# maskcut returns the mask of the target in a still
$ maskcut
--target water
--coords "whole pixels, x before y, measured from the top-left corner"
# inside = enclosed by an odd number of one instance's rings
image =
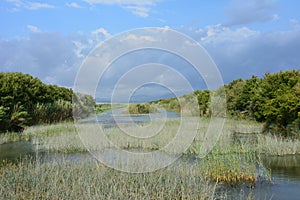
[[[27,155],[33,154],[34,150],[34,148],[31,142],[27,142],[23,141],[21,142],[17,142],[5,144],[1,144],[0,147],[0,162],[3,162],[1,161],[6,160],[14,162],[18,162],[19,159],[26,156]]]
[[[264,163],[267,168],[271,169],[271,172],[273,180],[273,184],[269,186],[267,191],[273,198],[271,199],[300,199],[300,155],[288,155],[284,156],[280,156],[266,157],[263,159]]]
[[[255,187],[253,188],[243,185],[235,187],[228,186],[224,186],[228,194],[228,199],[243,199],[248,196],[254,199],[271,199],[275,200],[288,199],[300,199],[300,155],[289,155],[283,156],[264,157],[263,160],[265,167],[271,170],[272,180],[272,184],[267,182],[257,183]],[[134,123],[144,123],[154,119],[154,120],[166,116],[169,118],[174,118],[179,117],[179,115],[171,112],[161,113],[156,113],[144,115],[129,115],[123,114],[123,109],[118,109],[113,112],[107,112],[99,116],[85,119],[80,122],[85,123],[100,123],[106,127],[110,127],[115,126],[119,123],[127,125]],[[29,155],[35,155],[35,148],[31,142],[18,142],[14,143],[4,144],[0,145],[0,161],[6,159],[14,162],[18,162],[20,158]],[[65,161],[74,163],[95,160],[89,153],[59,154],[55,154],[39,153],[39,156],[42,162],[61,163]],[[243,140],[244,138],[239,136],[233,140]]]
[[[288,155],[279,157],[275,156],[262,158],[265,167],[271,170],[272,179],[272,183],[265,182],[259,183],[253,188],[246,185],[242,185],[234,187],[227,185],[221,187],[221,191],[227,190],[227,199],[243,199],[246,197],[251,197],[251,199],[271,199],[275,200],[290,199],[300,199],[300,155]],[[34,146],[29,142],[18,142],[14,143],[4,144],[0,145],[0,159],[2,160],[6,159],[14,162],[18,162],[20,158],[29,155],[35,156],[34,151]],[[75,164],[81,162],[88,162],[92,161],[97,162],[89,153],[77,153],[67,154],[57,153],[51,154],[43,153],[39,153],[39,159],[43,162],[50,162],[54,164],[66,162],[73,163]],[[193,165],[193,162],[189,163]]]
[[[174,112],[165,111],[163,110],[158,110],[161,111],[157,113],[143,114],[124,114],[125,109],[123,108],[119,108],[121,109],[116,109],[112,111],[109,111],[95,117],[91,117],[78,121],[81,123],[96,123],[101,124],[104,128],[108,128],[119,125],[125,126],[124,125],[140,124],[148,122],[152,120],[155,120],[165,118],[176,118],[180,117],[180,115]]]

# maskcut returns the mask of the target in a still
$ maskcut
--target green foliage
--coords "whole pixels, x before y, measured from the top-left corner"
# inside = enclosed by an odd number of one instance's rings
[[[7,73],[0,73],[0,132],[11,131],[22,131],[24,127],[41,123],[49,123],[63,121],[72,119],[72,100],[73,92],[72,90],[54,85],[47,85],[41,82],[38,78],[34,78],[30,75],[17,72],[11,72]],[[82,95],[87,99],[89,103],[94,101],[89,95]]]
[[[131,104],[129,105],[127,110],[129,114],[146,114],[158,112],[157,109],[152,106],[148,103],[145,103],[141,104]]]
[[[210,91],[208,90],[204,90],[202,91],[198,90],[193,93],[197,96],[199,107],[199,113],[201,117],[204,116],[208,116],[209,114],[209,105],[210,95]]]
[[[300,78],[300,72],[293,70],[294,71],[289,71],[272,74],[267,73],[261,84],[261,89],[260,93],[261,97],[260,100],[261,100],[262,114],[265,119],[267,123],[267,128],[273,128],[277,131],[281,131],[285,132],[289,125],[290,125],[298,119],[298,113],[300,110],[300,95],[297,91],[299,90]],[[298,126],[299,129],[299,123]]]
[[[285,136],[299,137],[299,118],[298,114],[300,110],[300,72],[295,70],[280,72],[272,74],[266,73],[264,78],[260,79],[254,76],[242,84],[242,80],[233,81],[229,85],[225,86],[227,94],[227,98],[228,112],[234,116],[242,116],[256,119],[257,121],[266,122],[266,130],[271,130],[277,133],[279,133]]]
[[[87,117],[91,115],[96,112],[96,107],[95,109],[96,104],[92,96],[84,94],[78,93],[74,93],[73,98],[73,114],[75,119],[79,119]]]
[[[192,105],[191,101],[193,94],[197,97],[199,109],[199,115],[202,117],[208,117],[212,115],[212,110],[221,105],[221,102],[211,102],[211,97],[213,96],[218,97],[223,94],[219,92],[225,90],[226,94],[227,116],[245,119],[253,119],[259,122],[266,122],[265,130],[274,132],[283,136],[300,137],[300,70],[291,70],[290,71],[280,72],[272,74],[266,73],[264,78],[259,78],[255,76],[245,80],[241,79],[237,79],[226,85],[221,87],[215,91],[210,91],[206,90],[200,91],[198,90],[193,93],[177,98],[163,99],[151,102],[161,106],[168,110],[176,112],[181,112],[185,106]],[[219,116],[225,116],[222,114],[216,114]],[[217,101],[219,99],[212,98]]]
[[[113,109],[112,108],[111,104],[96,104],[95,106],[95,110],[97,114],[102,113],[106,111]]]
[[[225,89],[227,100],[227,106],[228,114],[231,115],[236,115],[238,110],[238,106],[237,101],[238,103],[239,96],[242,92],[243,89],[245,85],[245,81],[241,79],[238,79],[233,81],[227,85],[225,85]]]
[[[259,93],[258,95],[260,85],[261,83],[261,79],[257,78],[256,76],[252,76],[251,78],[246,80],[241,92],[237,97],[236,106],[237,110],[244,116],[244,119],[246,117],[254,119],[255,118],[259,121],[263,120],[262,119],[261,111],[259,110],[260,108],[261,107],[257,105],[259,98]]]

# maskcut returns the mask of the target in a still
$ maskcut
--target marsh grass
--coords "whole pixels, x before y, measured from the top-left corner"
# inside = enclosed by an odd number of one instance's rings
[[[2,144],[14,142],[25,141],[30,141],[30,136],[28,134],[13,132],[6,132],[8,133],[4,133],[0,134],[0,145]]]
[[[9,132],[0,134],[0,144],[15,142],[22,141],[31,141],[38,137],[58,136],[68,134],[77,134],[76,128],[74,124],[70,122],[64,122],[66,123],[51,124],[47,124],[35,126],[32,126],[25,129],[24,132],[20,133],[16,132]]]
[[[257,182],[264,181],[270,182],[270,172],[262,166],[260,155],[266,149],[262,149],[262,143],[253,143],[246,140],[234,142],[232,137],[235,132],[250,134],[260,129],[261,124],[255,124],[244,121],[234,121],[230,120],[225,123],[221,136],[217,138],[218,142],[207,156],[202,159],[198,159],[192,163],[183,161],[152,173],[130,174],[117,171],[91,161],[87,162],[71,163],[67,161],[55,163],[46,162],[30,159],[25,159],[17,164],[7,163],[0,170],[0,193],[4,199],[125,199],[218,199],[227,197],[225,192],[216,192],[224,183],[234,187],[243,184],[254,186]],[[47,126],[37,126],[26,129],[24,133],[28,135],[37,152],[49,152],[74,153],[87,151],[76,131],[82,127],[87,135],[93,130],[89,124],[83,124],[75,128],[73,124],[66,123]],[[126,127],[128,132],[133,135],[126,134],[119,128],[103,129],[105,136],[113,143],[123,149],[131,151],[138,149],[153,151],[159,149],[165,145],[176,135],[179,124],[178,120],[173,119],[166,121],[160,133],[148,138],[132,137],[143,133],[136,127]],[[209,119],[202,118],[199,124],[196,136],[184,154],[188,157],[193,156],[198,157],[203,149],[204,136],[209,124]],[[161,121],[154,121],[149,129],[149,124],[137,125],[147,129],[150,135],[152,130],[159,129]],[[177,153],[176,145],[190,141],[185,138],[180,138],[179,143],[174,145],[168,153]],[[112,148],[110,143],[100,143],[101,148]],[[187,134],[194,129],[187,125],[184,130]]]
[[[25,128],[24,134],[28,135],[32,137],[37,136],[54,136],[68,134],[68,133],[75,134],[77,133],[76,128],[74,124],[70,122],[69,123],[65,122],[67,123],[49,124],[41,125],[29,127],[26,130]]]
[[[221,198],[222,194],[215,194],[216,185],[204,179],[200,167],[192,167],[186,163],[175,166],[162,169],[152,173],[132,174],[121,172],[93,163],[78,163],[75,165],[67,162],[59,164],[42,163],[31,160],[27,160],[17,164],[7,164],[6,167],[0,169],[0,191],[2,198],[7,199],[214,199]]]
[[[253,186],[258,182],[266,181],[271,182],[270,174],[264,167],[261,161],[260,157],[253,152],[242,153],[237,153],[233,152],[225,154],[220,154],[214,150],[204,158],[201,162],[205,172],[205,176],[209,179],[211,179],[218,183],[219,182],[229,184],[231,185],[246,184]]]
[[[47,153],[54,152],[71,153],[82,152],[86,152],[87,150],[85,147],[77,134],[72,134],[68,133],[70,134],[65,134],[57,136],[38,137],[34,137],[31,141],[37,152],[49,152]]]
[[[262,134],[263,124],[247,120],[241,120],[227,119],[224,125],[222,132],[216,139],[215,151],[219,151],[220,154],[233,152],[238,153],[248,152],[254,150],[258,153],[262,154],[273,155],[300,154],[300,140],[283,138],[279,136]],[[119,127],[114,127],[107,129],[103,129],[104,135],[109,139],[110,143],[97,144],[97,148],[111,148],[116,146],[122,149],[130,150],[141,149],[148,151],[158,150],[168,144],[170,140],[176,136],[180,123],[180,119],[169,119],[164,122],[158,120],[151,122],[130,127],[123,127],[125,131]],[[31,141],[38,151],[39,150],[50,152],[59,152],[70,153],[87,151],[86,146],[81,140],[78,134],[78,128],[72,123],[58,123],[60,124],[44,125],[29,127],[22,133],[8,133],[0,134],[0,144],[21,141]],[[191,143],[190,147],[184,151],[186,155],[199,155],[203,151],[203,144],[205,141],[205,134],[208,129],[210,118],[201,118],[198,125],[197,133],[193,141],[186,140],[188,137],[179,138],[179,142],[184,143]],[[176,147],[181,145],[175,143],[172,148],[167,149],[171,153],[182,151]],[[89,129],[90,124],[83,124],[82,128],[86,131],[88,136],[92,130]],[[186,135],[191,134],[194,130],[187,125],[184,129]],[[231,145],[235,141],[235,137],[240,140],[239,145]],[[156,130],[158,134],[153,134]],[[238,138],[242,134],[243,138]],[[196,123],[191,121],[191,124]]]
[[[267,135],[260,135],[258,136],[257,145],[256,147],[258,152],[262,154],[279,156],[300,154],[300,140],[298,139],[282,138],[284,137],[282,137],[269,134]]]

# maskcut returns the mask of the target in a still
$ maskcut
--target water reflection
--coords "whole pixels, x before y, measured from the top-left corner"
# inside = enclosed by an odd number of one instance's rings
[[[180,115],[174,112],[159,110],[160,112],[156,113],[144,114],[124,114],[125,109],[123,108],[119,108],[121,109],[116,109],[112,111],[109,111],[95,117],[91,117],[78,121],[81,123],[96,123],[100,124],[104,128],[110,128],[119,125],[125,125],[140,124],[144,123],[149,122],[152,120],[167,118],[176,118],[180,117]]]

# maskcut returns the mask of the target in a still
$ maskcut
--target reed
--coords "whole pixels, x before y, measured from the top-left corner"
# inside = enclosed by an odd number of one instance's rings
[[[162,169],[152,173],[132,174],[117,171],[92,162],[88,163],[78,163],[75,165],[67,162],[55,164],[51,163],[43,163],[31,160],[27,160],[17,164],[8,164],[3,168],[0,169],[0,191],[2,198],[7,199],[217,199],[222,198],[222,194],[215,194],[216,185],[204,179],[200,174],[202,174],[199,167],[191,167],[185,163],[183,164]]]
[[[201,162],[205,172],[205,177],[213,180],[218,183],[220,182],[232,185],[236,185],[244,183],[253,186],[260,181],[266,181],[271,182],[271,178],[264,168],[260,160],[254,152],[249,152],[241,154],[239,153],[220,154],[213,150],[210,154],[205,157]]]
[[[15,132],[8,132],[0,134],[0,145],[2,144],[14,142],[25,141],[29,141],[30,139],[30,135],[26,134],[19,133]]]
[[[258,136],[257,145],[256,147],[258,152],[262,154],[271,155],[281,156],[284,155],[289,155],[300,154],[300,140],[298,139],[285,138],[283,137],[269,134],[267,135],[260,135]]]

